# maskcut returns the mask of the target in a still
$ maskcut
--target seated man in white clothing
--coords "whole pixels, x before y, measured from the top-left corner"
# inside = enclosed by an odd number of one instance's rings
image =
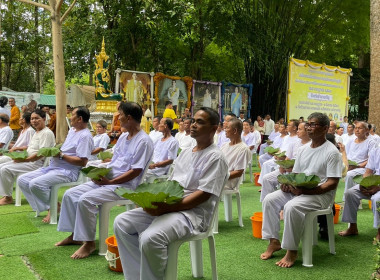
[[[258,141],[257,141],[258,139],[256,138],[257,134],[256,134],[250,130],[250,122],[246,120],[244,120],[243,123],[243,131],[241,135],[241,138],[244,143],[248,146],[252,155],[257,150],[258,144],[257,146]],[[260,137],[260,143],[261,141],[261,135]]]
[[[332,121],[330,121],[329,129],[328,132],[329,134],[333,134],[335,137],[335,142],[338,143],[343,143],[343,141],[342,137],[338,134],[337,133],[337,126],[336,122]]]
[[[217,146],[220,148],[226,143],[228,143],[230,141],[229,138],[226,137],[225,130],[226,125],[229,120],[235,117],[236,119],[236,115],[232,113],[228,113],[228,114],[224,116],[223,129],[220,133],[219,133]]]
[[[376,131],[376,125],[374,124],[369,124],[369,129],[370,129],[368,137],[373,140],[376,144],[376,146],[380,146],[380,136],[375,133]]]
[[[279,127],[279,131],[280,135],[279,135],[273,140],[273,144],[269,145],[272,146],[274,148],[280,148],[285,138],[288,134],[285,124],[280,124]],[[267,153],[265,153],[261,155],[260,156],[259,158],[260,166],[263,166],[264,162],[271,159],[273,156]]]
[[[192,119],[188,118],[184,120],[184,127],[185,135],[184,135],[178,139],[179,145],[179,149],[180,147],[181,151],[194,147],[196,145],[196,141],[191,137],[190,132],[191,120]]]
[[[91,153],[91,157],[88,161],[97,160],[97,155],[107,149],[110,139],[107,133],[107,125],[106,121],[102,120],[101,120],[97,122],[96,127],[96,132],[97,134],[93,137],[94,145],[94,149]]]
[[[31,117],[31,113],[27,112],[22,115],[22,116],[19,121],[19,123],[22,128],[16,141],[14,145],[10,145],[9,148],[9,152],[19,151],[23,151],[27,149],[30,141],[35,132],[35,131],[31,125],[30,122]],[[1,155],[0,158],[0,164],[3,163],[12,161],[12,160],[9,156]]]
[[[194,148],[183,151],[176,160],[173,172],[169,180],[178,181],[185,189],[184,198],[178,203],[169,205],[162,203],[157,203],[157,209],[146,209],[138,208],[123,213],[116,217],[114,224],[114,228],[125,279],[147,279],[152,280],[164,278],[167,263],[168,245],[172,242],[193,236],[208,229],[212,224],[213,213],[221,193],[225,179],[228,175],[228,169],[226,161],[222,153],[213,143],[213,138],[219,122],[219,115],[214,109],[203,107],[195,113],[191,129],[191,136],[196,139],[197,144]]]
[[[277,176],[281,174],[288,173],[292,172],[292,168],[286,169],[279,167],[279,168],[263,176],[262,182],[262,186],[260,200],[261,203],[269,193],[273,192],[277,189],[278,183]],[[297,131],[297,136],[300,141],[298,141],[293,145],[289,146],[286,152],[286,157],[285,159],[289,160],[297,158],[298,149],[304,145],[309,143],[310,139],[305,128],[305,123],[299,123]]]
[[[363,122],[357,122],[355,129],[355,134],[357,138],[354,140],[349,142],[345,148],[347,156],[347,159],[355,162],[359,165],[349,165],[348,170],[345,181],[345,192],[356,184],[353,180],[355,176],[364,174],[370,151],[376,147],[376,143],[371,139],[367,137],[369,131],[367,123]],[[343,200],[345,199],[343,196]]]
[[[153,182],[154,178],[167,174],[169,170],[170,166],[177,157],[178,150],[179,146],[178,141],[171,135],[171,131],[173,127],[173,121],[168,118],[164,118],[160,120],[159,131],[163,134],[163,138],[157,142],[154,146],[153,158],[152,161],[153,163],[149,165],[149,169],[146,176],[146,181]]]
[[[345,194],[345,206],[343,210],[342,222],[346,222],[349,223],[349,229],[339,232],[340,236],[358,235],[357,218],[357,213],[361,199],[370,199],[372,203],[372,210],[374,217],[373,227],[377,230],[376,240],[380,242],[380,217],[378,208],[380,201],[380,186],[374,186],[367,188],[365,188],[359,185],[355,185],[354,187],[349,189]],[[380,148],[378,147],[370,152],[369,158],[368,162],[366,166],[366,170],[363,177],[366,177],[374,174],[379,175],[380,173]]]
[[[304,173],[307,175],[316,175],[322,180],[318,187],[312,189],[298,188],[296,189],[286,185],[281,185],[281,189],[271,193],[266,196],[263,202],[263,220],[262,235],[264,240],[271,240],[266,251],[261,255],[261,259],[265,260],[272,257],[273,253],[282,249],[287,249],[287,254],[275,264],[281,267],[289,267],[293,266],[297,258],[298,248],[304,229],[305,215],[309,212],[328,208],[333,203],[337,186],[342,173],[342,159],[335,145],[326,140],[326,135],[329,125],[329,119],[327,115],[320,113],[312,113],[308,118],[308,122],[306,126],[308,134],[311,139],[311,144],[305,145],[299,149],[293,170],[294,173]],[[280,209],[284,209],[284,229],[282,243],[279,242],[280,220]]]
[[[119,114],[120,125],[126,129],[128,133],[123,133],[119,138],[114,148],[114,154],[112,160],[107,167],[113,169],[107,177],[102,177],[98,180],[85,183],[66,191],[62,200],[62,206],[61,213],[58,225],[58,231],[67,232],[71,232],[70,236],[57,243],[56,246],[62,246],[74,244],[84,244],[70,257],[73,259],[80,259],[88,257],[95,249],[95,242],[97,215],[99,208],[103,203],[123,199],[113,191],[118,187],[122,187],[131,189],[135,189],[141,182],[144,171],[152,157],[153,151],[153,143],[149,136],[141,129],[140,125],[143,112],[141,106],[136,103],[130,102],[122,102],[119,107]]]
[[[341,136],[343,141],[343,143],[345,146],[347,145],[349,141],[356,139],[356,136],[354,132],[354,128],[355,128],[354,124],[348,124],[347,129],[347,133],[346,133]]]
[[[8,126],[10,118],[7,114],[0,114],[0,149],[8,146],[14,135],[12,129]]]
[[[73,110],[70,120],[71,124],[71,128],[63,144],[60,149],[61,153],[56,156],[51,158],[49,166],[40,168],[36,170],[22,175],[18,178],[17,182],[27,200],[33,209],[38,212],[42,212],[50,209],[50,190],[52,186],[56,184],[76,181],[79,175],[80,169],[85,166],[89,158],[94,147],[91,133],[87,127],[90,116],[89,110],[84,107],[79,107]],[[50,223],[50,210],[48,214],[43,220],[43,222]]]
[[[52,131],[45,126],[45,112],[37,108],[31,115],[31,122],[36,131],[28,144],[27,150],[28,156],[26,159],[13,160],[0,164],[0,195],[5,196],[0,201],[0,205],[9,204],[13,203],[12,195],[13,185],[17,177],[18,176],[35,170],[43,166],[44,160],[43,156],[37,156],[39,149],[46,147],[53,147],[55,144],[55,137]],[[21,138],[24,132],[20,132],[20,136]],[[17,149],[17,146],[13,148]]]
[[[179,125],[178,132],[177,134],[176,132],[175,139],[179,142],[182,137],[186,134],[184,127],[184,122],[185,121],[181,120],[178,125]]]
[[[275,138],[280,135],[279,128],[279,124],[280,126],[279,122],[276,122],[274,126],[274,130],[271,133],[268,138],[268,140],[273,141],[274,141]],[[260,146],[259,155],[261,155],[265,153],[264,150],[268,145],[267,143],[264,143]]]
[[[248,165],[251,161],[252,157],[251,153],[247,145],[242,141],[241,137],[243,126],[242,128],[242,123],[239,119],[235,118],[231,118],[226,124],[225,129],[226,137],[231,141],[224,144],[221,148],[221,150],[224,155],[226,159],[228,164],[229,178],[224,188],[232,190],[236,189],[239,187],[238,183],[240,178],[243,174]]]
[[[152,123],[153,129],[154,130],[150,131],[149,136],[151,139],[153,143],[154,146],[158,140],[159,141],[163,136],[162,132],[159,131],[159,129],[160,117],[156,117],[158,116],[154,117]],[[178,132],[177,134],[179,134]]]
[[[291,119],[293,120],[290,120],[286,128],[287,131],[289,135],[286,135],[280,147],[280,152],[287,152],[290,147],[292,147],[297,144],[300,140],[297,136],[297,131],[299,123],[300,122],[296,119]],[[260,175],[258,181],[261,185],[263,182],[263,177],[267,174],[278,168],[278,166],[275,161],[278,160],[284,160],[286,157],[286,155],[280,158],[275,155],[272,158],[264,162],[261,166],[261,170]]]

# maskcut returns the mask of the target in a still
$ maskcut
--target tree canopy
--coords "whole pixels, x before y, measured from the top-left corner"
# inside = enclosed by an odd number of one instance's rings
[[[287,81],[288,60],[290,56],[347,68],[359,68],[358,59],[369,53],[369,0],[358,1],[352,0],[282,0],[161,0],[79,0],[62,26],[66,78],[70,80],[83,81],[91,85],[94,68],[94,54],[100,50],[102,38],[105,38],[107,52],[111,59],[110,72],[112,80],[116,68],[144,71],[162,72],[171,75],[190,76],[196,79],[253,84],[252,110],[251,115],[271,113],[276,118],[284,116]],[[48,15],[38,8],[11,0],[5,2],[1,8],[2,31],[0,45],[1,66],[0,85],[22,91],[39,91],[39,85],[44,93],[52,93],[51,83],[53,78],[52,65],[51,29]],[[70,3],[64,1],[65,10]],[[35,80],[40,76],[41,84]],[[351,94],[355,96],[355,85]],[[43,4],[49,1],[39,0]],[[361,99],[353,98],[351,102]]]

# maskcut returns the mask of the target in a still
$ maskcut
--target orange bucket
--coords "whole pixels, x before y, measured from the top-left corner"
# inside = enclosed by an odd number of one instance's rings
[[[256,213],[253,214],[255,215],[254,216],[250,217],[252,224],[252,228],[253,236],[256,238],[262,238],[262,214],[261,212],[258,212]],[[257,215],[256,216],[255,214],[259,213],[261,213],[261,218],[259,214]]]
[[[368,202],[369,209],[372,209],[372,201],[370,199]]]
[[[260,172],[255,172],[257,173],[253,173],[255,180],[255,186],[262,186],[260,185],[262,184],[258,183],[259,175],[260,177]]]
[[[105,240],[105,244],[106,243],[108,248],[105,257],[109,264],[109,268],[114,271],[118,272],[122,272],[123,271],[122,268],[118,250],[117,242],[115,237],[114,235],[109,237]]]
[[[262,219],[263,213],[261,212],[254,212],[253,214],[253,218],[254,217],[261,219]]]
[[[337,204],[335,204],[335,211],[334,220],[334,224],[338,224],[339,222],[339,218],[341,206]]]

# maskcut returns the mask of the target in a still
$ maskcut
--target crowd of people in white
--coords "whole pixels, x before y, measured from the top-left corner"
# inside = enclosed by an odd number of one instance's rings
[[[254,123],[244,119],[244,115],[227,114],[221,124],[218,112],[203,106],[192,118],[176,119],[155,117],[152,122],[153,129],[148,136],[140,127],[143,111],[137,103],[121,102],[118,108],[122,134],[110,151],[114,154],[111,160],[98,160],[96,154],[107,150],[110,140],[106,131],[107,123],[101,120],[97,123],[94,137],[87,127],[91,113],[84,107],[75,108],[70,119],[71,127],[58,155],[51,157],[50,162],[44,165],[44,158],[36,155],[41,148],[55,146],[54,134],[46,127],[46,113],[40,109],[22,115],[20,122],[22,128],[16,142],[8,147],[10,151],[27,151],[28,157],[23,160],[14,160],[4,155],[0,157],[0,205],[12,204],[13,185],[16,181],[34,211],[49,211],[50,189],[53,184],[77,181],[81,167],[89,166],[106,166],[112,169],[110,174],[69,189],[63,195],[57,231],[69,232],[69,236],[55,245],[62,246],[73,244],[82,245],[71,255],[73,259],[86,258],[95,251],[96,222],[99,208],[103,203],[123,199],[114,192],[117,187],[136,189],[147,170],[144,180],[151,182],[163,175],[167,175],[169,180],[177,180],[185,189],[184,199],[175,204],[156,203],[157,209],[138,208],[122,213],[115,219],[114,230],[126,279],[164,279],[169,243],[207,230],[211,226],[211,218],[224,189],[237,189],[241,178],[257,154],[261,168],[259,182],[262,186],[260,199],[263,211],[263,239],[269,240],[268,249],[260,256],[264,261],[281,249],[287,249],[286,255],[276,264],[281,267],[291,267],[297,258],[297,252],[304,225],[305,214],[310,211],[332,207],[340,178],[345,177],[343,222],[350,223],[349,229],[339,233],[343,236],[358,234],[356,219],[360,199],[372,199],[374,219],[374,227],[378,230],[376,238],[380,239],[380,220],[376,204],[380,199],[380,185],[365,189],[354,183],[353,177],[359,174],[366,176],[380,173],[380,137],[375,133],[376,127],[360,120],[350,125],[346,119],[339,126],[322,113],[312,113],[306,121],[293,119],[286,124],[282,121],[275,123],[268,114],[263,121],[259,116]],[[277,176],[292,172],[319,176],[321,182],[316,189],[293,188],[278,183]],[[12,130],[8,127],[9,116],[0,113],[0,147],[7,148],[13,136]],[[295,165],[291,170],[278,167],[276,160],[295,159]],[[266,145],[277,149],[285,154],[280,157],[265,152]],[[284,220],[284,231],[281,243],[279,235],[281,214]],[[179,126],[178,133],[172,137],[173,126],[176,121]],[[42,221],[50,222],[50,212]]]

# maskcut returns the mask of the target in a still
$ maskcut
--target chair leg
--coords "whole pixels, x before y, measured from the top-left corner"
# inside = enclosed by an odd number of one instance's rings
[[[314,225],[313,225],[315,217],[311,216],[310,217],[308,213],[305,218],[305,223],[304,232],[302,238],[302,250],[303,266],[307,267],[311,267],[313,266],[312,262],[313,236]]]
[[[225,217],[225,221],[230,222],[232,221],[232,194],[224,194],[224,203]]]
[[[59,187],[52,186],[50,194],[50,224],[57,224],[57,211],[58,197],[58,193]]]
[[[242,216],[241,205],[241,197],[239,191],[237,194],[236,192],[237,206],[238,213],[239,225],[240,227],[244,227],[243,222]]]
[[[212,278],[213,280],[217,280],[218,279],[217,270],[216,256],[216,252],[214,236],[212,235],[208,237],[209,248],[210,254],[210,260],[212,271]]]
[[[249,167],[250,181],[252,184],[253,182],[253,177],[252,168],[252,164],[250,164]]]
[[[191,257],[192,269],[193,277],[198,278],[204,277],[203,276],[203,263],[202,244],[202,240],[197,240],[193,241],[190,241],[190,251]]]
[[[98,255],[105,255],[107,250],[107,245],[106,247],[105,241],[108,236],[109,219],[110,211],[113,205],[112,204],[104,203],[104,204],[100,206],[99,213],[99,250]]]
[[[21,191],[19,186],[18,185],[16,180],[15,193],[15,197],[16,201],[15,202],[15,206],[21,206]]]
[[[334,230],[333,213],[327,215],[327,224],[328,228],[329,244],[330,253],[335,255],[336,254],[335,249],[335,241]]]
[[[180,242],[174,242],[169,244],[168,249],[168,253],[167,266],[166,266],[164,279],[167,280],[177,280],[177,272],[178,258],[178,254],[179,248],[182,243]]]

